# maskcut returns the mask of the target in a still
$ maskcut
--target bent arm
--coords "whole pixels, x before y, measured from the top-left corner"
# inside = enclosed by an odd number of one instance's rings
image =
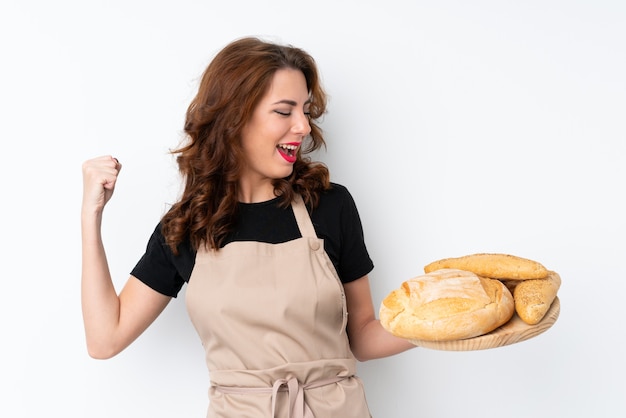
[[[408,350],[416,346],[406,340],[394,336],[384,329],[375,315],[368,276],[364,276],[354,281],[344,284],[348,311],[348,325],[347,329],[351,349],[354,355],[359,361],[363,361],[391,356]]]
[[[171,298],[156,292],[134,277],[130,277],[119,295],[116,292],[111,277],[101,234],[102,215],[104,207],[112,195],[121,165],[113,157],[107,156],[87,161],[83,165],[83,200],[81,214],[82,260],[81,289],[81,301],[88,354],[95,358],[109,358],[119,353],[140,335],[164,309]]]

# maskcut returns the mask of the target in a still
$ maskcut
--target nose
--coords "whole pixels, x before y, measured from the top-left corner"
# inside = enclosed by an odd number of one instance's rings
[[[303,112],[293,112],[294,118],[294,123],[292,126],[292,130],[295,134],[303,136],[307,136],[311,131],[310,123],[308,115]]]

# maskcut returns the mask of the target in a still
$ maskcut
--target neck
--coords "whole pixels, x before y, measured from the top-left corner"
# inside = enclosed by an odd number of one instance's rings
[[[274,190],[274,186],[269,182],[259,185],[252,186],[244,182],[240,182],[238,196],[238,200],[243,203],[257,203],[267,201],[272,199],[276,197]]]

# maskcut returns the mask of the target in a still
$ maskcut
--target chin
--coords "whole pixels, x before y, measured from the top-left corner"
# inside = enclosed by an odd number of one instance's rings
[[[288,167],[290,168],[286,168],[279,170],[277,170],[275,174],[276,174],[274,178],[279,179],[283,179],[290,176],[293,172],[293,166]]]

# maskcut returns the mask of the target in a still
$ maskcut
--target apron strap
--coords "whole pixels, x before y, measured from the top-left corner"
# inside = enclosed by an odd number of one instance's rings
[[[305,238],[318,238],[307,209],[300,194],[296,194],[292,202],[292,206],[295,217],[302,236]],[[324,253],[328,263],[331,267],[332,273],[340,284],[341,288],[343,305],[343,322],[339,332],[343,333],[347,325],[348,316],[347,307],[343,286],[334,266],[332,265],[332,261],[328,258],[327,254]],[[316,252],[322,244],[316,242],[311,244],[311,248]]]
[[[270,393],[272,397],[272,417],[275,417],[276,403],[277,393],[287,391],[289,400],[289,409],[288,418],[315,418],[311,409],[304,401],[304,390],[316,388],[339,382],[352,376],[337,376],[312,382],[306,384],[302,384],[294,377],[276,380],[272,388],[256,387],[240,387],[216,386],[216,390],[225,394],[251,394]]]
[[[314,228],[306,207],[301,196],[298,194],[296,194],[292,202],[292,206],[293,210],[300,232],[303,237],[311,237],[318,238]]]

